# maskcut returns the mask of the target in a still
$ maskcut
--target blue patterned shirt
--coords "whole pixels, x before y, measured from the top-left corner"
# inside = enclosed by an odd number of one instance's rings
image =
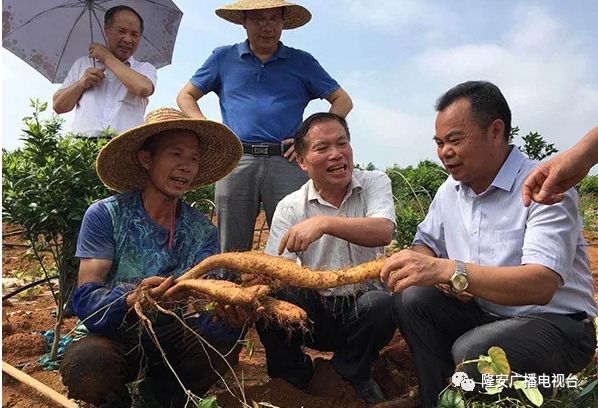
[[[178,276],[208,256],[219,253],[218,229],[199,211],[180,201],[178,207],[172,249],[168,248],[169,230],[158,225],[149,218],[144,209],[140,191],[133,191],[103,199],[91,205],[86,212],[82,224],[77,244],[76,257],[83,258],[108,259],[113,262],[105,284],[111,287],[124,282],[136,283],[147,277],[154,276]]]

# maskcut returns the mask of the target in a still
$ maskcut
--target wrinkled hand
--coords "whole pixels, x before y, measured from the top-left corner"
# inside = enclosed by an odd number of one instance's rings
[[[283,157],[287,158],[289,162],[294,162],[292,161],[296,160],[297,154],[295,150],[294,142],[294,138],[289,138],[282,140],[281,144],[286,145],[292,144],[292,146],[284,153]]]
[[[318,216],[307,219],[293,226],[286,232],[281,241],[278,248],[278,254],[280,255],[284,252],[285,248],[290,252],[301,252],[307,250],[308,246],[323,236],[325,229],[325,217]]]
[[[167,278],[158,276],[154,276],[143,279],[138,285],[138,287],[150,289],[145,292],[152,298],[158,300],[162,298],[170,287],[172,287],[174,283],[174,277],[171,276]],[[138,299],[139,295],[137,289],[127,295],[126,301],[128,306],[131,307]]]
[[[94,43],[90,44],[89,49],[89,58],[93,58],[102,63],[105,63],[107,59],[113,56],[108,48],[102,44],[94,42]]]
[[[92,67],[86,69],[80,80],[85,90],[94,87],[100,83],[105,77],[104,70],[106,68],[90,68]]]
[[[539,165],[530,173],[524,182],[522,188],[522,196],[524,205],[529,206],[532,200],[538,203],[545,204],[553,204],[561,201],[565,192],[581,181],[588,172],[590,168],[582,157],[578,157],[574,152],[569,151],[555,157],[547,162]]]
[[[236,305],[223,305],[216,302],[215,307],[215,319],[222,318],[229,327],[234,328],[241,328],[246,325],[248,326],[254,323],[257,318],[263,313],[264,309],[261,305],[257,309],[253,310],[248,306]]]
[[[381,280],[386,283],[389,289],[393,292],[400,292],[411,286],[431,286],[441,283],[447,283],[455,266],[453,261],[437,258],[419,253],[409,249],[404,249],[388,258],[385,263],[380,274]]]

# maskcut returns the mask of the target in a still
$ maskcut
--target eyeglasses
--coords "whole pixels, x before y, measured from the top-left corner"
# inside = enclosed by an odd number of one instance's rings
[[[253,23],[262,28],[266,27],[266,25],[271,25],[269,26],[275,27],[282,24],[284,20],[280,17],[276,17],[274,18],[267,19],[263,18],[250,18],[249,20]]]

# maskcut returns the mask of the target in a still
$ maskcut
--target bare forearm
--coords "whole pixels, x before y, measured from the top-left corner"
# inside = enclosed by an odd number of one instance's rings
[[[469,285],[466,291],[477,297],[497,304],[510,306],[529,305],[541,305],[549,303],[559,285],[560,279],[557,274],[545,267],[533,264],[507,267],[499,267],[481,266],[473,264],[466,264],[468,275]],[[451,275],[454,270],[454,261],[448,260],[453,265],[447,269]],[[445,276],[445,284],[451,276]]]
[[[85,89],[79,80],[69,87],[56,91],[53,96],[53,107],[54,111],[58,114],[69,112],[76,106],[81,96]]]
[[[411,247],[412,251],[425,255],[433,257],[437,257],[433,250],[428,247],[424,245],[415,245]]]
[[[322,221],[324,226],[324,233],[328,234],[355,244],[367,247],[371,247],[384,246],[390,243],[394,229],[394,224],[389,220],[384,218],[370,217],[351,218],[339,217],[322,217]]]
[[[177,104],[182,112],[188,116],[192,118],[202,119],[206,119],[199,107],[196,100],[192,95],[185,93],[181,91],[176,98]]]
[[[105,64],[116,76],[130,92],[142,98],[146,98],[153,94],[154,90],[154,86],[150,79],[129,67],[115,57],[106,58]]]
[[[587,158],[586,162],[588,167],[589,168],[598,163],[598,127],[595,127],[586,134],[571,150],[577,152],[579,156]]]
[[[327,99],[331,104],[329,112],[337,114],[343,117],[346,117],[353,107],[352,101],[349,95],[341,88],[332,93]]]

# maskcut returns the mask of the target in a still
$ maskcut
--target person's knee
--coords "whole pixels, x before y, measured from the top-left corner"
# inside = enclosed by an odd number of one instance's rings
[[[91,335],[72,343],[66,348],[64,357],[61,364],[60,371],[64,385],[68,388],[70,397],[98,404],[114,398],[120,394],[126,383],[125,374],[124,358],[116,349],[116,344],[104,337]]]
[[[461,364],[462,362],[479,358],[480,355],[488,355],[488,349],[494,345],[492,339],[475,335],[470,331],[458,338],[453,344],[451,351],[452,357],[455,365]],[[477,364],[468,364],[466,369],[460,371],[471,372],[477,372],[476,368]]]
[[[435,287],[430,287],[412,286],[399,293],[392,294],[391,307],[391,316],[396,325],[409,321],[416,320],[426,315],[429,311],[434,309],[438,304],[438,298],[440,293]]]

